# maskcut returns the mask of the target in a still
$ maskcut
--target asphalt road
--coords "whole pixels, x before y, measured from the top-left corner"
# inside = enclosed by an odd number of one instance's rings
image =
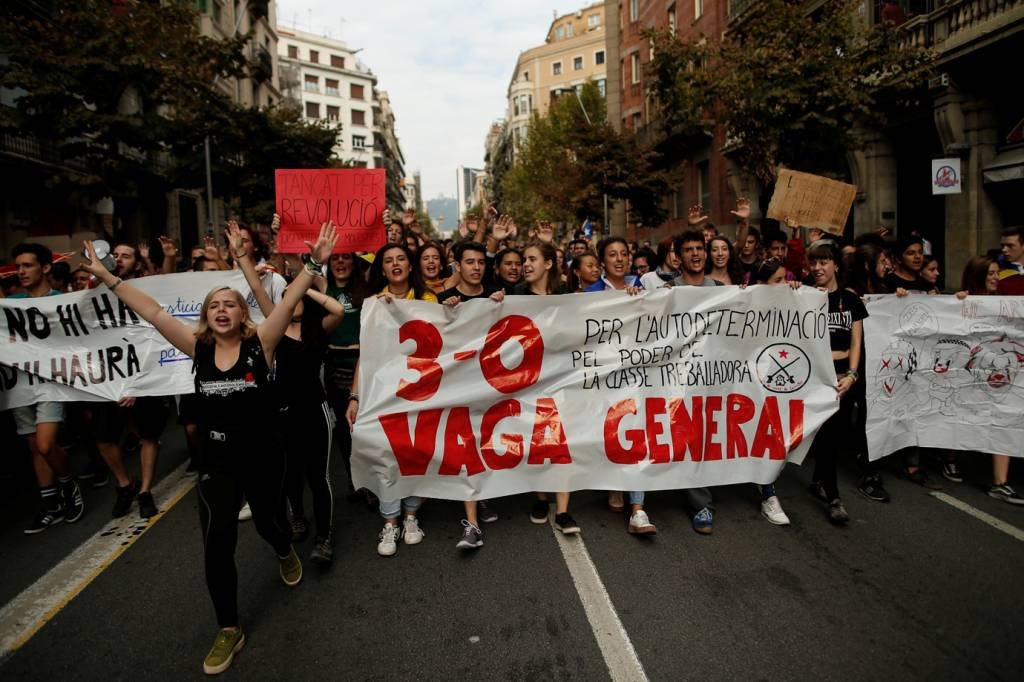
[[[777,487],[793,526],[774,528],[760,517],[754,486],[715,488],[716,522],[712,537],[694,534],[677,492],[649,493],[647,508],[660,533],[650,540],[627,535],[623,519],[607,511],[602,492],[578,492],[571,503],[590,557],[647,677],[652,680],[763,679],[907,680],[1020,679],[1024,658],[1018,639],[1022,627],[1024,542],[892,476],[885,480],[895,500],[887,505],[866,501],[854,492],[853,462],[847,462],[840,484],[853,521],[841,530],[828,525],[823,509],[804,491],[810,469],[790,466]],[[339,496],[335,506],[337,553],[334,566],[325,572],[307,564],[303,583],[291,590],[281,584],[272,552],[245,523],[237,552],[241,617],[249,639],[226,679],[609,679],[610,673],[552,528],[528,522],[528,495],[495,501],[501,520],[485,527],[485,547],[471,555],[457,552],[461,504],[429,501],[420,514],[427,539],[386,559],[375,553],[379,516]],[[217,628],[204,585],[195,491],[164,513],[20,648],[0,660],[0,679],[196,679]],[[9,602],[107,524],[113,489],[86,490],[89,509],[82,522],[29,537],[20,532],[34,510],[29,472],[7,461],[7,476],[0,480],[0,604]],[[1024,511],[987,498],[988,457],[967,457],[967,483],[945,486],[950,495],[1019,529],[1024,529]],[[176,468],[186,457],[178,427],[170,426],[165,437],[161,471]],[[343,489],[345,473],[335,458],[335,490]]]

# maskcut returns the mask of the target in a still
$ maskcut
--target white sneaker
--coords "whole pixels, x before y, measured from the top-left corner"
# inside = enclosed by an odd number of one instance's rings
[[[243,521],[252,520],[252,513],[250,508],[249,503],[246,502],[241,508],[238,515],[238,520]]]
[[[773,495],[768,498],[761,503],[761,513],[768,521],[774,525],[790,525],[790,520],[783,510],[779,501],[778,497]]]
[[[641,510],[637,510],[630,516],[628,528],[628,532],[632,534],[638,534],[643,535],[656,534],[656,527],[650,521],[645,511]]]
[[[403,537],[405,544],[410,545],[419,544],[423,539],[426,533],[420,528],[417,517],[406,515],[403,522]]]
[[[395,554],[397,550],[397,542],[400,530],[397,524],[386,523],[379,536],[379,542],[377,548],[378,554],[382,556],[391,556]]]

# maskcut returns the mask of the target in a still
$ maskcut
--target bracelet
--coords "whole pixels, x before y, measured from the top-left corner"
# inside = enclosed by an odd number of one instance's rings
[[[349,398],[349,402],[354,401],[359,402],[359,398],[358,394],[352,393],[354,394],[350,394]]]
[[[112,291],[124,281],[121,277],[117,277],[115,282],[111,285],[108,286],[108,290]]]
[[[858,380],[859,376],[858,372],[857,371],[853,369],[849,369],[846,373],[846,377],[847,376],[851,378],[856,382]]]

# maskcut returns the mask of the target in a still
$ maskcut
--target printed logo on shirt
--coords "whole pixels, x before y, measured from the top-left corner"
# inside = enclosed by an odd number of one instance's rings
[[[200,381],[199,386],[200,391],[203,395],[210,396],[225,396],[257,387],[253,374],[249,371],[243,379],[228,379],[222,380]]]
[[[828,312],[828,321],[829,331],[834,332],[838,330],[851,330],[853,322],[851,311],[840,311],[838,312]]]

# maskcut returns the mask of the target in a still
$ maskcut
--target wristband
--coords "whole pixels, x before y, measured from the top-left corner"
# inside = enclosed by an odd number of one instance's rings
[[[853,369],[851,369],[846,372],[846,376],[847,376],[851,378],[856,382],[858,380],[859,376],[858,372]]]
[[[353,393],[352,395],[351,393],[348,399],[350,402],[353,401],[359,402],[359,398],[358,394]]]
[[[107,288],[111,291],[115,291],[113,290],[122,283],[123,283],[123,279],[121,277],[117,277],[115,282]]]

